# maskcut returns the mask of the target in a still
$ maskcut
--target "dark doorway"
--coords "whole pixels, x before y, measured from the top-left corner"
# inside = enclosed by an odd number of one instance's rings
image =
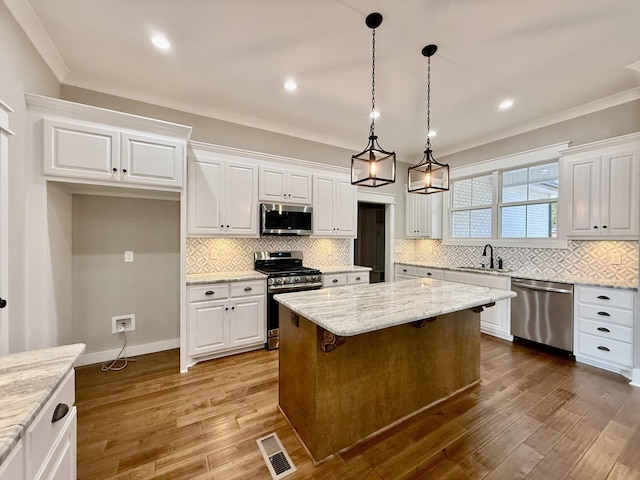
[[[370,275],[370,283],[384,282],[385,260],[385,204],[379,204],[358,202],[358,228],[357,237],[355,241],[354,256],[354,265],[367,266],[372,268]]]

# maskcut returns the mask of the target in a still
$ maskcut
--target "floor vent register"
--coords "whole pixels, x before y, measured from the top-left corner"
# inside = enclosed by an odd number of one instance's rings
[[[276,433],[273,433],[256,440],[261,453],[270,472],[274,480],[283,478],[297,470],[281,443]]]

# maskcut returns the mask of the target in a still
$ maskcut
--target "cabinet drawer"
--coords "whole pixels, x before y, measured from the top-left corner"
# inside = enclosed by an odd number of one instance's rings
[[[12,449],[8,456],[0,466],[0,479],[5,480],[13,480],[26,478],[24,472],[24,453],[23,442],[19,441]]]
[[[443,280],[444,278],[444,273],[442,270],[429,268],[425,267],[417,267],[417,277],[436,279]]]
[[[578,292],[578,301],[588,303],[625,309],[633,309],[634,303],[634,293],[631,291],[618,289],[586,287],[579,287]]]
[[[633,329],[628,327],[602,322],[593,321],[580,318],[579,321],[579,328],[580,332],[589,334],[603,338],[606,338],[631,343],[633,342]]]
[[[369,283],[369,272],[358,272],[354,273],[351,273],[347,274],[347,283],[350,284],[365,284]]]
[[[188,299],[189,303],[194,302],[210,300],[224,299],[229,297],[229,284],[207,284],[209,285],[197,286],[193,286],[189,287]]]
[[[75,373],[72,369],[47,402],[42,410],[27,430],[26,435],[27,457],[29,460],[26,465],[30,470],[27,477],[32,478],[39,469],[50,450],[54,445],[58,437],[64,430],[71,416],[74,412],[75,392]],[[64,417],[53,423],[53,417],[57,406],[62,404],[68,406],[68,412]]]
[[[578,315],[579,317],[607,323],[613,322],[631,327],[633,324],[633,311],[629,310],[624,310],[607,306],[597,306],[580,303],[578,305]]]
[[[579,333],[578,338],[578,354],[588,355],[606,362],[610,362],[628,368],[632,368],[633,360],[633,348],[632,344],[620,342],[615,340],[606,339],[583,333]]]
[[[413,266],[401,265],[395,265],[395,273],[398,274],[408,275],[413,276],[417,276],[417,267]]]
[[[266,290],[266,281],[253,281],[251,282],[239,282],[230,284],[230,297],[240,297],[256,295],[263,295]]]
[[[337,286],[346,285],[347,281],[347,274],[335,274],[333,275],[323,275],[323,287],[333,287]]]

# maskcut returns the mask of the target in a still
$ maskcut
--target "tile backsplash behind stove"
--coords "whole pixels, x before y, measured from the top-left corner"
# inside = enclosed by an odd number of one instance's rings
[[[253,239],[200,238],[187,238],[187,253],[186,274],[210,273],[247,270],[253,270],[253,255],[255,251],[280,251],[301,250],[303,254],[303,262],[305,266],[317,268],[352,264],[350,239],[312,239],[308,237],[297,237],[276,236]]]
[[[501,257],[504,262],[504,268],[536,274],[558,274],[614,280],[636,284],[638,276],[638,241],[569,241],[567,249],[536,248],[494,247],[494,258]],[[436,265],[463,266],[479,266],[487,258],[481,256],[482,246],[460,246],[444,245],[438,240],[414,240],[396,239],[394,245],[396,262],[425,263]],[[614,264],[618,257],[620,264]]]

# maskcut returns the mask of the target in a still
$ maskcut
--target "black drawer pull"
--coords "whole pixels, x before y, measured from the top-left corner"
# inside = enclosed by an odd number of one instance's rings
[[[608,347],[604,346],[598,346],[597,348],[600,350],[609,352],[611,350]]]
[[[332,281],[333,283],[337,283],[338,281],[338,279],[333,279]]]
[[[598,327],[597,330],[603,332],[610,333],[610,330],[604,327]]]
[[[403,269],[403,272],[406,273],[407,271],[407,269]]]
[[[361,280],[361,276],[360,278],[359,276],[354,279],[357,281]]]
[[[206,290],[205,295],[209,296],[214,294],[214,291],[210,290],[208,291],[207,292]]]
[[[598,313],[597,311],[597,315],[609,317],[611,315],[607,312],[603,311],[599,311]]]
[[[426,276],[427,275],[428,276],[432,276],[432,273],[431,272],[427,272]]]
[[[244,290],[246,292],[252,291],[252,287],[245,287]]]
[[[599,295],[597,298],[598,299],[605,300],[609,300],[611,299],[607,296],[603,295]]]
[[[52,419],[52,423],[54,423],[62,419],[66,416],[69,411],[69,409],[68,405],[61,403],[59,403],[56,407],[54,411]]]

